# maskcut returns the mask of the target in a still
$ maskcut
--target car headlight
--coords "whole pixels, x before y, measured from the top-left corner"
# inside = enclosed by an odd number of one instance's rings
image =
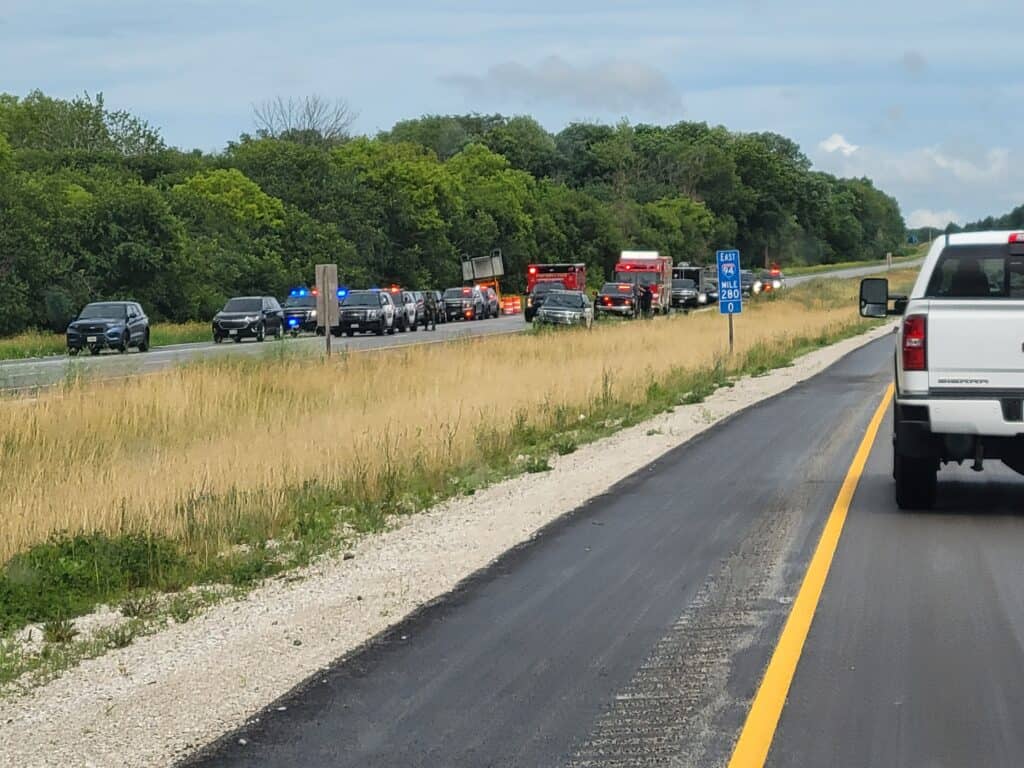
[[[246,316],[245,319],[247,322],[252,323],[256,322],[260,320],[260,316],[256,315],[252,315],[254,316]]]
[[[773,280],[772,285],[774,289],[779,289],[783,286],[780,280],[776,279],[777,280]]]
[[[752,292],[756,294],[760,293],[762,289],[762,283],[759,281],[755,281],[752,286]]]
[[[317,311],[312,309],[309,313],[310,320],[311,319],[315,319],[317,316]]]
[[[706,293],[700,293],[697,298],[699,304],[706,304],[708,300],[708,297]]]
[[[372,309],[367,311],[367,317],[370,319],[375,319],[379,318],[380,314],[380,309]]]
[[[106,335],[119,335],[122,331],[122,326],[111,326],[106,329]]]

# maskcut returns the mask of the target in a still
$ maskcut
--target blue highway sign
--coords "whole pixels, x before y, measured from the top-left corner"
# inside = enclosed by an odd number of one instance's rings
[[[740,259],[740,254],[738,250],[721,250],[716,252],[719,295],[719,309],[721,314],[737,314],[742,312],[742,295]]]

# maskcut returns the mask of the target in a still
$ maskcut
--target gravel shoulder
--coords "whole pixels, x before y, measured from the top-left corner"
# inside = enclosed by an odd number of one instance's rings
[[[267,704],[431,600],[438,598],[512,547],[529,539],[542,527],[737,411],[777,394],[814,375],[858,347],[891,332],[889,325],[803,356],[791,366],[758,378],[744,378],[697,405],[681,407],[552,461],[552,472],[521,476],[397,522],[395,529],[362,539],[352,551],[354,558],[331,557],[297,574],[269,582],[242,598],[217,604],[201,616],[84,663],[49,684],[20,697],[0,700],[0,766],[165,766],[242,724]]]

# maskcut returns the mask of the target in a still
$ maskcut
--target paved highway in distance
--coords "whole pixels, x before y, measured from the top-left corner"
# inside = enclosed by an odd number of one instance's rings
[[[289,348],[312,352],[323,347],[323,338],[301,337],[297,339],[286,338],[283,342],[268,341],[261,344],[248,340],[239,344],[206,342],[157,347],[146,353],[131,351],[123,355],[109,352],[93,357],[86,354],[72,359],[65,355],[4,361],[0,361],[0,392],[23,392],[50,387],[77,375],[91,379],[110,379],[149,373],[174,365],[218,355],[267,355],[281,342]],[[520,332],[528,327],[520,314],[482,321],[441,324],[436,332],[421,331],[381,337],[363,335],[333,340],[334,348],[358,351],[445,340],[466,336],[476,336]],[[786,283],[791,286],[815,279],[856,277],[885,271],[885,266],[870,266],[789,278]],[[904,263],[900,268],[913,265]]]

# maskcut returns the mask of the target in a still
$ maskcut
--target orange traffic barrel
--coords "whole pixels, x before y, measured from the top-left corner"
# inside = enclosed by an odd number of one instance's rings
[[[506,315],[519,314],[522,310],[522,301],[520,295],[514,295],[512,296],[504,296],[502,299],[502,313]]]

